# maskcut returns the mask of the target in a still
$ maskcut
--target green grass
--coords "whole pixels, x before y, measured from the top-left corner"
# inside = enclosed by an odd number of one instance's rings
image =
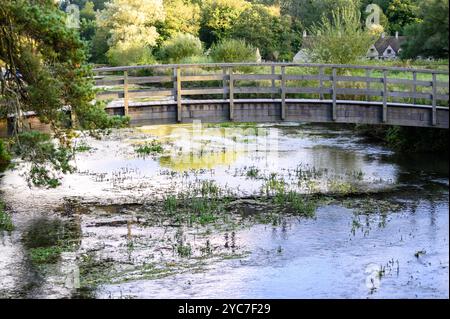
[[[91,150],[92,148],[88,145],[82,142],[83,143],[81,143],[74,148],[74,151],[77,152],[87,152]]]
[[[32,248],[29,250],[31,261],[35,264],[50,264],[55,263],[59,260],[61,253],[62,251],[63,253],[63,248],[58,246],[52,246],[48,247],[42,247]]]
[[[1,200],[0,203],[0,230],[9,231],[10,231],[14,230],[14,226],[11,218],[9,214],[5,212],[4,208],[5,208],[4,204]]]

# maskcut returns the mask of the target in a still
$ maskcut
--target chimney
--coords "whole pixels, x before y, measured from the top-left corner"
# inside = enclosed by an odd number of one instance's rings
[[[307,36],[307,31],[305,31],[307,30],[303,31],[303,38],[306,38]]]
[[[395,33],[395,37],[397,40],[399,36],[399,32],[397,30]]]
[[[385,38],[385,34],[384,32],[381,34],[381,38],[385,39],[383,38]]]

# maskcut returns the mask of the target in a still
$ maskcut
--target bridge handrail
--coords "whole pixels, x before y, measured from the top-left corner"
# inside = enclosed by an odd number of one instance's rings
[[[107,99],[124,97],[124,112],[127,116],[130,98],[165,97],[172,97],[177,103],[178,122],[182,120],[182,96],[195,96],[222,95],[222,99],[228,99],[230,106],[230,119],[233,119],[234,105],[235,96],[244,94],[269,95],[274,99],[276,94],[281,99],[281,119],[285,120],[287,95],[318,96],[322,101],[328,95],[332,102],[332,120],[336,119],[337,103],[347,96],[358,99],[361,95],[370,102],[374,96],[382,100],[382,121],[387,122],[388,106],[389,101],[406,100],[416,106],[416,101],[425,101],[432,105],[432,125],[436,125],[438,103],[444,101],[448,107],[449,95],[449,81],[438,80],[438,75],[448,75],[449,71],[393,67],[358,65],[328,64],[268,63],[206,63],[204,64],[173,64],[112,67],[105,67],[94,69],[94,73],[111,72],[123,72],[123,76],[96,80],[96,85],[109,87],[121,86],[120,91],[108,90],[97,94],[98,98]],[[170,70],[172,74],[144,76],[130,76],[129,71],[139,70],[148,69]],[[286,72],[289,67],[304,68],[318,68],[318,74],[294,74]],[[192,68],[212,68],[216,74],[183,74],[183,70]],[[187,85],[182,85],[183,82],[221,81],[220,87],[211,87]],[[270,74],[262,74],[238,68],[244,67],[271,67]],[[241,80],[260,81],[271,81],[269,85],[252,84],[252,86],[238,86]],[[340,72],[339,69],[352,69],[365,70],[365,76],[357,75],[350,75]],[[389,73],[395,72],[408,73],[413,79],[390,77]],[[432,78],[428,80],[418,79],[418,74],[430,74]],[[152,83],[167,84],[153,89],[147,86]],[[313,81],[319,84],[299,84],[299,81]],[[381,75],[373,76],[374,71],[380,71]],[[134,85],[139,89],[129,89],[130,84]],[[223,70],[218,75],[216,69]],[[406,92],[404,86],[410,88]],[[399,85],[392,88],[393,84]],[[237,68],[240,72],[234,72]]]
[[[299,63],[298,63],[263,62],[261,63],[211,63],[189,64],[158,64],[146,65],[126,66],[106,67],[94,68],[93,71],[97,73],[102,72],[127,71],[135,70],[152,69],[194,68],[228,68],[251,67],[269,67],[273,66],[278,67],[292,67],[315,68],[328,68],[351,69],[371,70],[378,71],[412,72],[431,74],[436,74],[449,75],[449,70],[437,70],[413,68],[397,67],[374,66],[366,65],[338,64]]]

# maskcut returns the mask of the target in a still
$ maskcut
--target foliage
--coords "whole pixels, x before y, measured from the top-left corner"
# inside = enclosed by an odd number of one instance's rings
[[[9,152],[6,147],[5,143],[1,140],[0,141],[0,173],[4,167],[5,168],[9,164],[11,160],[11,156]]]
[[[150,48],[156,45],[159,35],[156,28],[156,23],[164,20],[164,14],[163,5],[161,0],[113,0],[105,5],[105,9],[101,11],[97,18],[98,27],[109,29],[109,35],[108,43],[110,47],[107,55],[111,63],[116,64],[122,63],[127,65],[145,63],[150,55]]]
[[[380,17],[381,23],[387,33],[393,34],[397,31],[403,34],[404,27],[410,24],[420,22],[420,19],[418,17],[418,4],[421,1],[413,0],[363,0],[361,4],[361,8],[363,13],[368,4],[377,4],[381,8],[383,12]]]
[[[5,213],[5,207],[4,203],[0,200],[0,230],[9,231],[10,231],[14,230],[14,226],[12,220],[10,216],[6,211]]]
[[[186,33],[198,36],[200,25],[200,8],[199,4],[193,1],[179,0],[164,0],[164,7],[166,16],[165,20],[158,25],[158,31],[164,39],[172,38],[179,33]]]
[[[151,141],[151,142],[144,145],[138,146],[135,150],[135,152],[141,155],[145,155],[158,154],[163,152],[164,150],[161,143],[155,140]]]
[[[311,57],[318,62],[326,63],[349,64],[355,62],[366,54],[368,49],[375,39],[367,31],[363,30],[360,22],[361,16],[358,8],[349,6],[349,7],[335,10],[332,14],[331,20],[324,16],[322,18],[321,23],[312,27],[311,31],[315,38],[311,43],[310,52]]]
[[[198,56],[202,55],[203,51],[202,44],[200,39],[190,34],[184,34],[180,33],[172,38],[164,42],[160,50],[160,56],[163,62],[168,63],[179,63],[185,59],[192,57]]]
[[[321,20],[323,16],[329,19],[333,18],[333,11],[340,10],[347,7],[359,7],[360,1],[358,0],[313,0],[315,1],[307,0],[285,0],[281,2],[281,9],[283,14],[288,14],[292,16],[297,20],[302,23],[303,27],[307,29],[311,28],[316,22]]]
[[[408,37],[407,41],[402,48],[402,58],[415,58],[419,56],[425,57],[442,58],[448,58],[449,54],[449,4],[448,0],[426,0],[419,3],[422,22],[417,24],[412,24],[407,27],[406,28],[405,32]]]
[[[31,131],[18,134],[18,140],[14,145],[13,150],[17,156],[21,156],[22,160],[29,161],[31,164],[30,174],[27,178],[29,185],[44,186],[51,188],[56,187],[60,185],[60,179],[55,172],[60,172],[64,174],[74,172],[74,167],[69,163],[73,156],[73,152],[69,147],[62,145],[55,145],[49,134],[42,133],[35,131]]]
[[[111,47],[106,54],[109,61],[111,65],[115,66],[132,65],[143,65],[152,64],[156,62],[152,54],[152,50],[147,46],[135,45],[126,47],[116,46]]]
[[[256,4],[244,10],[232,27],[231,36],[238,39],[243,39],[248,43],[260,49],[263,58],[269,60],[285,59],[290,60],[293,55],[293,47],[298,45],[295,40],[300,39],[300,34],[295,29],[291,18],[287,16],[281,16],[279,11],[259,4]]]
[[[205,0],[202,5],[200,28],[200,39],[209,47],[214,43],[226,39],[230,37],[233,24],[237,21],[241,13],[247,8],[251,6],[251,4],[244,0]]]
[[[256,62],[256,49],[252,46],[247,43],[244,40],[228,39],[220,42],[212,46],[210,56],[214,62],[224,62],[228,63],[235,62]]]

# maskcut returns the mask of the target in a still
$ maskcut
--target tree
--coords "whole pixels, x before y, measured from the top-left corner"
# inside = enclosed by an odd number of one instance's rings
[[[112,63],[136,64],[145,63],[151,59],[151,48],[156,46],[159,35],[155,25],[159,22],[164,21],[165,14],[161,0],[111,0],[100,13],[97,18],[98,24],[100,28],[105,28],[109,30],[109,36],[108,43],[110,47],[107,54]]]
[[[95,96],[91,78],[92,73],[86,63],[85,47],[76,30],[66,27],[66,16],[57,6],[53,0],[5,0],[0,7],[0,62],[5,70],[0,73],[0,113],[12,114],[14,122],[13,126],[14,142],[13,148],[16,154],[31,164],[29,175],[29,181],[36,185],[48,185],[54,187],[59,183],[55,172],[71,172],[71,167],[68,163],[72,155],[70,147],[70,132],[65,128],[70,119],[64,110],[70,107],[72,114],[78,118],[80,125],[89,124],[91,128],[100,128],[111,125],[115,119],[110,119],[100,106],[91,103]],[[25,112],[35,111],[41,122],[50,124],[59,143],[56,145],[48,135],[27,131]]]
[[[448,59],[449,53],[449,0],[424,0],[420,5],[420,9],[422,22],[409,25],[405,30],[405,32],[408,37],[406,43],[403,45],[401,54],[402,58],[415,58],[419,56],[438,58],[444,58]]]
[[[279,10],[275,10],[272,6],[271,8],[259,4],[250,6],[242,12],[233,26],[231,32],[231,37],[244,40],[251,45],[260,49],[261,54],[264,59],[273,60],[281,59],[285,58],[290,60],[293,53],[293,48],[296,38],[300,39],[300,34],[293,29],[292,22],[289,16],[281,16]]]
[[[202,3],[201,10],[200,39],[209,47],[214,43],[230,37],[231,31],[234,23],[238,20],[239,16],[243,11],[251,6],[251,4],[244,0],[206,0]]]
[[[381,24],[384,28],[386,32],[392,33],[397,32],[403,32],[405,26],[410,24],[419,22],[418,15],[418,5],[419,1],[415,0],[363,0],[361,5],[363,12],[368,4],[377,4],[381,8],[383,12],[381,16]]]
[[[338,9],[332,12],[331,20],[324,15],[322,18],[321,23],[311,28],[311,32],[315,38],[311,43],[310,54],[314,61],[324,63],[329,63],[348,64],[353,63],[366,54],[371,43],[375,40],[367,30],[363,30],[361,23],[361,15],[358,7],[354,6]]]
[[[389,29],[391,33],[398,32],[403,32],[405,26],[411,24],[420,22],[418,15],[418,6],[414,1],[410,0],[391,0],[387,9],[386,14],[389,21]]]
[[[351,6],[360,6],[360,0],[281,0],[282,14],[290,15],[300,22],[304,28],[309,29],[314,24],[321,20],[322,16],[325,16],[330,19],[332,15],[333,10],[337,10]]]
[[[200,6],[196,3],[184,0],[164,0],[164,7],[166,15],[165,21],[160,23],[158,26],[158,31],[164,40],[169,39],[179,33],[184,33],[191,34],[198,37],[200,26]]]

